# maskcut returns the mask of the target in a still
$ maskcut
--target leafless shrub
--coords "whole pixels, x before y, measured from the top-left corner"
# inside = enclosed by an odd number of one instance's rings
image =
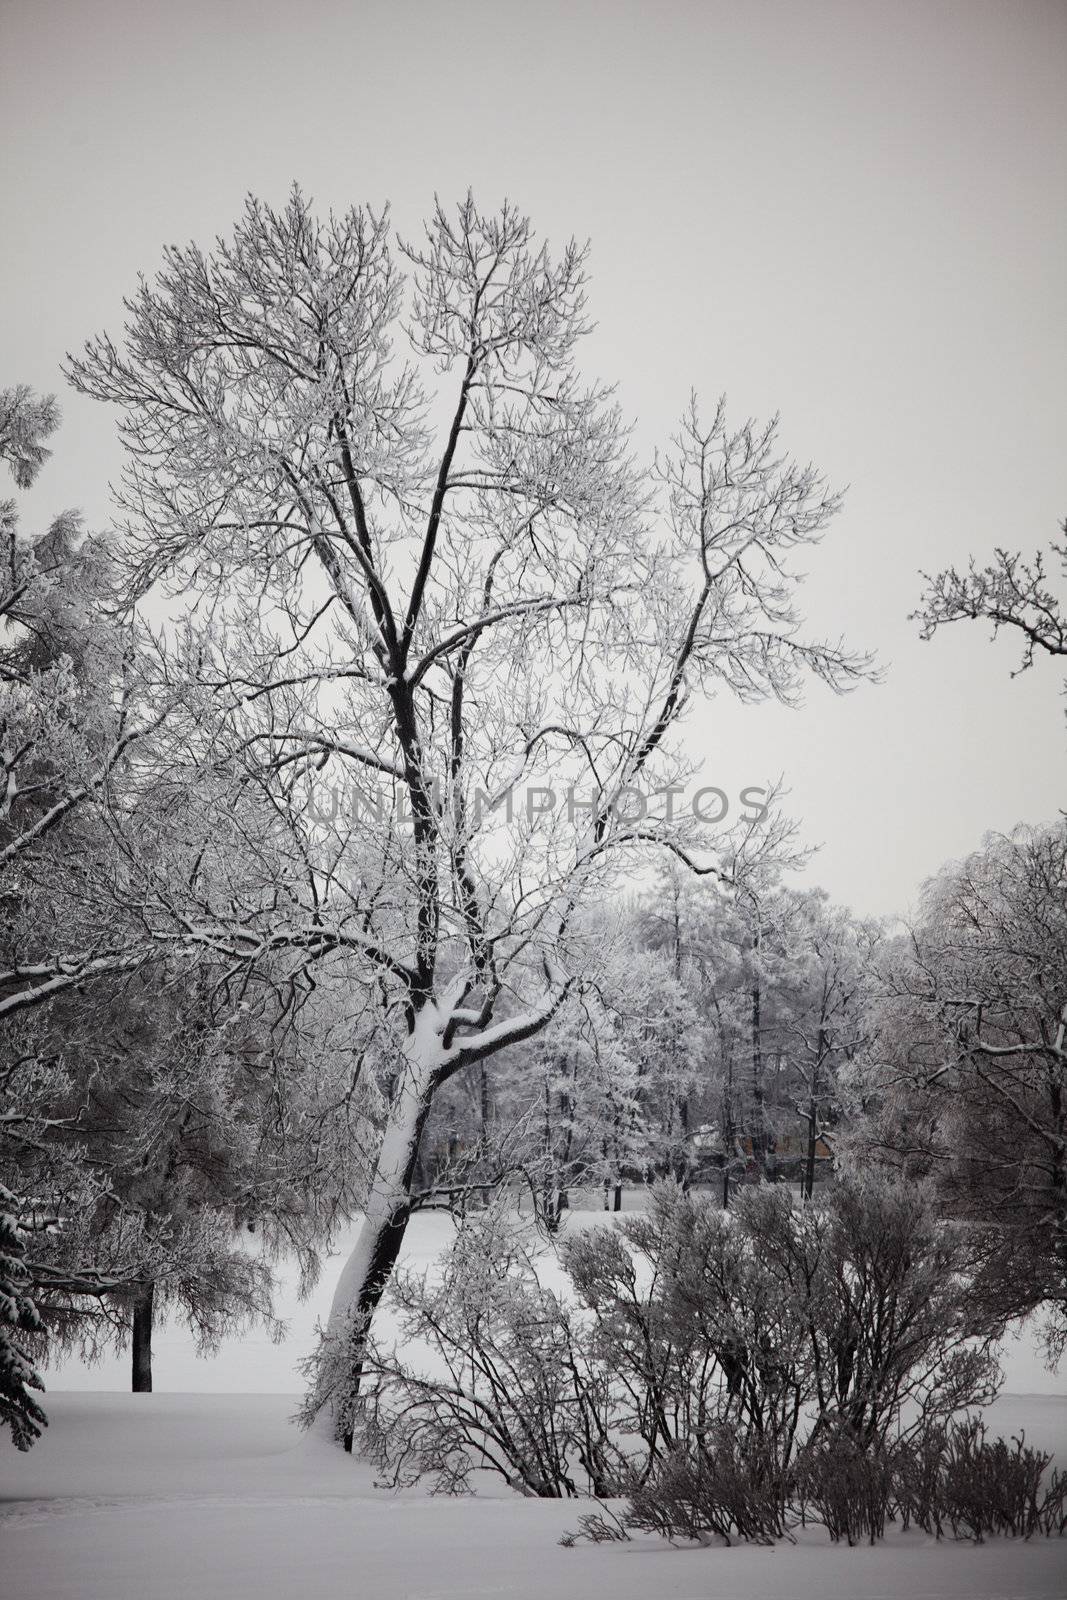
[[[610,1384],[606,1371],[589,1359],[571,1309],[538,1283],[525,1237],[493,1208],[467,1220],[445,1260],[441,1278],[411,1273],[397,1275],[389,1297],[407,1337],[416,1341],[429,1359],[424,1368],[373,1341],[367,1348],[357,1424],[361,1440],[391,1485],[430,1476],[437,1492],[464,1492],[475,1467],[488,1469],[525,1494],[549,1499],[618,1493],[621,1459],[611,1439]]]
[[[630,1541],[630,1535],[624,1522],[607,1507],[579,1516],[577,1531],[566,1531],[557,1542],[565,1548],[572,1548],[581,1539],[595,1544]]]
[[[792,1477],[791,1490],[806,1520],[809,1508],[826,1528],[833,1542],[845,1540],[850,1547],[865,1540],[873,1544],[883,1537],[892,1502],[894,1452],[878,1438],[864,1443],[841,1420],[836,1420],[814,1435],[800,1454]]]
[[[736,1436],[723,1424],[715,1424],[706,1437],[689,1446],[679,1445],[658,1461],[652,1475],[632,1488],[627,1522],[630,1527],[659,1533],[670,1539],[681,1537],[706,1542],[715,1535],[729,1544],[738,1539],[766,1545],[788,1534],[787,1476],[772,1442],[765,1438]]]
[[[554,1294],[539,1281],[534,1249],[545,1249],[543,1234],[504,1215],[503,1200],[465,1219],[438,1275],[398,1274],[388,1296],[400,1316],[405,1354],[369,1344],[356,1423],[363,1443],[394,1486],[429,1475],[437,1492],[464,1492],[475,1468],[488,1468],[528,1496],[628,1498],[623,1516],[592,1513],[562,1542],[615,1540],[629,1527],[681,1539],[772,1542],[814,1517],[836,1542],[878,1541],[891,1520],[959,1538],[1061,1532],[1067,1519],[1067,1479],[1046,1476],[1050,1458],[1016,1440],[987,1442],[981,1423],[950,1419],[989,1397],[995,1372],[984,1322],[968,1323],[965,1234],[940,1226],[925,1190],[892,1195],[883,1182],[850,1180],[798,1213],[771,1191],[746,1197],[729,1218],[673,1187],[659,1191],[648,1214],[574,1236],[559,1249],[574,1294]]]
[[[941,1475],[947,1431],[943,1423],[920,1430],[906,1444],[898,1443],[894,1458],[893,1515],[899,1519],[902,1529],[906,1532],[913,1523],[940,1539],[943,1534],[943,1497],[941,1491]]]
[[[910,1509],[916,1523],[939,1536],[946,1522],[955,1536],[982,1541],[988,1535],[1024,1537],[1062,1533],[1067,1520],[1067,1476],[1055,1471],[1047,1477],[1052,1456],[1027,1446],[1023,1437],[987,1441],[985,1424],[973,1418],[934,1432],[926,1443],[925,1497],[919,1501],[912,1487],[916,1481],[923,1482],[923,1473],[908,1472],[909,1461],[920,1452],[915,1446],[901,1452],[898,1474],[903,1499],[911,1488]]]

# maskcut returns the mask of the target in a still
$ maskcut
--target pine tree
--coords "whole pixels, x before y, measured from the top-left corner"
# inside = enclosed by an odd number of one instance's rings
[[[43,1392],[44,1384],[17,1335],[21,1332],[37,1332],[42,1324],[33,1300],[26,1292],[28,1274],[23,1260],[24,1248],[18,1233],[14,1195],[0,1184],[0,1424],[9,1424],[16,1448],[27,1451],[47,1424],[47,1417],[32,1395],[31,1390]]]

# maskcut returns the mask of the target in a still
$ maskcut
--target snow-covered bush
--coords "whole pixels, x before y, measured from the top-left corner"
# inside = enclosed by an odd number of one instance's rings
[[[803,1329],[805,1404],[814,1408],[817,1428],[846,1425],[859,1440],[885,1439],[902,1428],[905,1409],[911,1431],[993,1397],[999,1377],[992,1347],[1000,1331],[973,1302],[971,1287],[976,1258],[972,1233],[941,1218],[932,1190],[921,1184],[894,1181],[875,1173],[842,1177],[819,1204],[793,1209],[787,1194],[766,1186],[741,1196],[735,1220],[767,1292],[787,1304]]]
[[[717,1423],[762,1456],[768,1453],[785,1468],[791,1457],[797,1427],[811,1387],[805,1329],[794,1300],[783,1297],[757,1257],[744,1207],[733,1217],[671,1185],[654,1192],[648,1213],[626,1217],[614,1233],[595,1229],[564,1244],[563,1259],[580,1301],[593,1317],[592,1347],[622,1391],[626,1426],[645,1442],[649,1468],[677,1446],[703,1448],[706,1435]]]
[[[654,1192],[648,1212],[568,1237],[554,1252],[570,1283],[556,1294],[538,1278],[544,1241],[496,1205],[466,1218],[438,1274],[399,1274],[388,1292],[405,1351],[370,1342],[357,1414],[357,1433],[393,1485],[428,1475],[446,1492],[467,1489],[474,1468],[488,1468],[528,1495],[628,1497],[627,1525],[672,1537],[767,1542],[787,1535],[800,1520],[821,1521],[834,1541],[876,1541],[890,1519],[960,1536],[1057,1531],[1063,1525],[1067,1485],[1054,1475],[1042,1491],[1049,1459],[1017,1445],[986,1444],[979,1425],[951,1419],[993,1397],[997,1376],[989,1329],[969,1301],[970,1235],[940,1219],[925,1187],[850,1177],[799,1209],[774,1185],[749,1191],[728,1214],[672,1184]]]
[[[528,1239],[494,1207],[463,1222],[439,1274],[397,1273],[389,1291],[389,1303],[399,1314],[403,1337],[420,1348],[404,1357],[372,1340],[367,1347],[356,1427],[363,1445],[395,1486],[428,1474],[438,1490],[463,1491],[474,1468],[488,1469],[525,1494],[548,1499],[617,1492],[618,1455],[611,1441],[610,1385],[606,1370],[590,1358],[582,1330],[568,1304],[538,1282]]]

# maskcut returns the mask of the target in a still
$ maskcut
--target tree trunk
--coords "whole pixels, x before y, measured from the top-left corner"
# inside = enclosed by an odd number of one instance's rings
[[[675,1154],[674,1175],[684,1192],[688,1192],[690,1180],[688,1135],[689,1129],[689,1106],[688,1095],[683,1091],[678,1094],[676,1100],[680,1134],[679,1143]],[[673,896],[673,971],[676,984],[681,985],[682,981],[680,898],[678,881],[675,877],[672,882]],[[677,1027],[672,1029],[672,1064],[675,1084],[678,1077],[678,1046]]]
[[[152,1350],[151,1346],[154,1310],[154,1285],[150,1281],[134,1303],[131,1340],[132,1354],[132,1393],[152,1393]]]
[[[352,1408],[359,1390],[367,1329],[397,1260],[411,1212],[411,1188],[421,1136],[437,1080],[440,1040],[433,1028],[437,1009],[429,1004],[421,1010],[405,1046],[403,1066],[393,1090],[388,1117],[359,1235],[341,1274],[333,1300],[327,1328],[327,1341],[339,1346],[347,1340],[347,1349],[338,1351],[346,1369],[329,1391],[337,1433],[350,1453],[353,1441]]]
[[[765,1177],[767,1145],[764,1100],[762,1041],[761,942],[761,929],[758,919],[752,941],[753,973],[751,992],[751,1043],[753,1103],[752,1152],[760,1178]]]
[[[805,1170],[802,1192],[804,1198],[810,1201],[813,1195],[817,1139],[817,1105],[813,1096],[809,1101],[808,1114],[807,1147]]]
[[[555,1164],[553,1157],[553,1138],[551,1092],[546,1063],[543,1087],[543,1144],[544,1164],[541,1185],[541,1207],[545,1225],[550,1233],[555,1232],[558,1222],[558,1213],[556,1203]]]
[[[1055,1255],[1061,1278],[1060,1290],[1067,1289],[1067,1109],[1064,1098],[1065,1035],[1067,1035],[1067,1004],[1062,1009],[1054,1046],[1056,1062],[1049,1075],[1049,1083],[1053,1133],[1052,1150],[1053,1225]]]
[[[675,1166],[675,1176],[684,1193],[689,1191],[691,1175],[688,1140],[689,1132],[689,1103],[688,1096],[683,1094],[678,1099],[677,1103],[680,1137]]]
[[[483,1058],[479,1065],[479,1094],[480,1132],[484,1144],[488,1141],[491,1105],[488,1059]]]
[[[721,1109],[721,1124],[720,1133],[723,1151],[722,1174],[722,1210],[729,1209],[731,1164],[736,1150],[736,1134],[733,1091],[734,1083],[734,1064],[732,1050],[726,1055],[727,1073]]]
[[[821,1090],[821,1068],[828,1044],[825,1021],[820,1019],[816,1049],[816,1056],[812,1071],[808,1111],[807,1150],[805,1174],[802,1192],[804,1198],[810,1200],[813,1194],[817,1140],[817,1121],[818,1101]],[[822,1013],[825,1019],[825,1002]]]

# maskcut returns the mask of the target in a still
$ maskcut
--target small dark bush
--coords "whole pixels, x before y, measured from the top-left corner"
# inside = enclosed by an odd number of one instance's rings
[[[823,1524],[834,1542],[845,1540],[850,1547],[865,1540],[872,1544],[883,1537],[893,1498],[894,1476],[893,1452],[877,1437],[865,1443],[854,1436],[847,1424],[833,1420],[813,1437],[801,1451],[792,1476],[793,1495],[806,1520],[810,1511]]]
[[[946,1521],[956,1537],[968,1537],[980,1542],[988,1535],[1024,1537],[1062,1533],[1067,1515],[1067,1478],[1057,1472],[1047,1475],[1052,1456],[1028,1447],[1022,1437],[1012,1439],[1010,1446],[1002,1437],[987,1442],[985,1425],[975,1418],[938,1431],[926,1446],[926,1475],[930,1476],[930,1460],[936,1456],[936,1474],[932,1496],[927,1489],[926,1516],[914,1509],[915,1520],[928,1531],[940,1534]],[[902,1484],[909,1480],[906,1466],[900,1473]]]
[[[629,1542],[630,1538],[626,1525],[611,1510],[604,1509],[580,1515],[577,1530],[565,1532],[558,1543],[566,1548],[572,1548],[581,1540],[596,1544],[615,1542]]]
[[[787,1535],[787,1499],[785,1471],[766,1440],[740,1440],[720,1423],[695,1448],[677,1447],[659,1461],[651,1475],[631,1491],[627,1524],[637,1529],[706,1542],[711,1534],[730,1544],[736,1539],[765,1544]]]
[[[941,1539],[943,1531],[942,1470],[947,1433],[944,1426],[939,1425],[921,1429],[905,1443],[898,1443],[894,1453],[894,1513],[905,1532],[913,1524]]]

